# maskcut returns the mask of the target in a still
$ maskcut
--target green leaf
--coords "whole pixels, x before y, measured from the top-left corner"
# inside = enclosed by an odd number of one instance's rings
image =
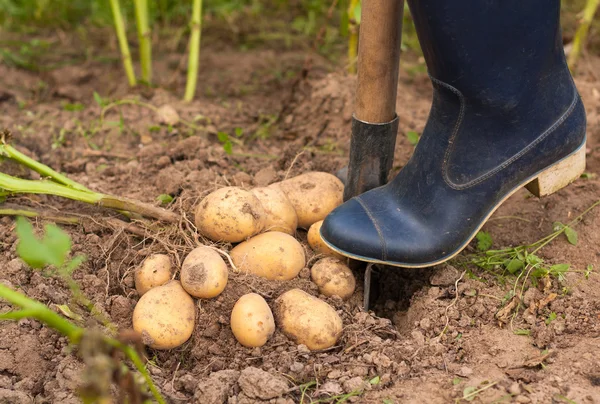
[[[63,110],[73,112],[82,111],[85,107],[83,104],[79,103],[64,103],[63,106]]]
[[[516,329],[512,332],[516,335],[529,336],[531,333],[531,331],[526,329]]]
[[[71,310],[68,305],[64,304],[66,305],[57,305],[57,307],[61,312],[61,313],[67,317],[75,320],[80,321],[82,320],[82,317],[76,313]]]
[[[553,225],[553,231],[557,231],[561,230],[566,226],[563,223],[559,222],[554,222]]]
[[[19,241],[17,247],[17,253],[21,259],[33,268],[39,269],[51,264],[56,267],[61,267],[65,262],[67,255],[70,251],[71,247],[71,240],[67,233],[62,230],[57,226],[49,224],[45,226],[45,233],[41,239],[36,237],[31,223],[22,217],[18,217],[16,221],[16,230]]]
[[[565,274],[568,270],[570,268],[570,264],[557,264],[550,267],[549,273],[555,276],[559,276]]]
[[[587,179],[592,179],[596,177],[596,174],[592,173],[589,173],[585,172],[581,174],[580,178]]]
[[[532,279],[533,278],[542,278],[547,275],[548,275],[549,271],[545,268],[540,268],[542,267],[538,268],[537,268],[531,272]]]
[[[227,133],[223,132],[218,132],[217,135],[219,142],[221,142],[223,146],[223,148],[226,153],[227,154],[231,155],[232,153],[232,144]]]
[[[369,380],[369,383],[372,385],[376,385],[380,383],[380,378],[379,376],[375,376],[375,377]]]
[[[101,107],[105,106],[104,105],[104,101],[100,95],[95,91],[93,93],[93,97],[96,103]]]
[[[540,257],[539,257],[533,254],[528,254],[526,260],[527,264],[534,266],[538,265],[544,262],[543,261]]]
[[[461,383],[462,381],[463,380],[459,377],[454,377],[452,381],[453,386],[454,385],[457,385]]]
[[[584,275],[585,275],[585,279],[588,280],[591,273],[593,272],[594,268],[592,264],[589,264],[586,269]]]
[[[482,252],[485,251],[489,250],[492,246],[493,242],[490,234],[486,232],[482,231],[479,231],[476,236],[477,244],[477,249]]]
[[[516,258],[509,261],[505,265],[506,269],[512,274],[516,273],[520,270],[524,268],[524,264],[522,260]]]
[[[161,203],[161,205],[166,205],[173,201],[174,198],[171,195],[167,194],[161,194],[155,199]]]
[[[240,138],[243,134],[243,129],[239,127],[237,127],[234,129],[234,133],[236,137]]]
[[[545,321],[545,322],[547,325],[551,323],[552,321],[556,320],[557,316],[558,315],[554,312],[551,312],[548,317]]]
[[[416,145],[418,142],[420,138],[420,136],[417,132],[413,131],[408,131],[406,134],[406,136],[408,140],[412,145]]]
[[[565,226],[564,231],[568,241],[570,243],[573,245],[577,245],[578,239],[578,233],[573,229],[571,227]]]

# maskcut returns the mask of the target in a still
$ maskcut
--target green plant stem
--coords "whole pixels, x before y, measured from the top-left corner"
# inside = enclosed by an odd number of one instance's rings
[[[356,73],[356,69],[357,57],[359,34],[358,33],[359,26],[355,19],[355,11],[357,7],[360,3],[360,0],[351,0],[349,7],[347,11],[349,18],[350,24],[348,44],[348,69],[349,73],[354,74]]]
[[[77,326],[51,310],[41,303],[29,298],[22,294],[13,290],[0,283],[0,297],[4,299],[15,306],[19,307],[23,310],[0,314],[0,320],[14,320],[27,317],[35,319],[56,330],[67,337],[72,344],[78,344],[81,340],[85,333],[85,329]],[[155,399],[160,404],[165,404],[166,402],[156,387],[137,352],[131,346],[127,345],[116,339],[104,335],[102,338],[106,344],[122,351],[133,364],[143,377]]]
[[[32,218],[41,218],[49,220],[57,223],[66,224],[72,225],[80,223],[80,219],[76,217],[58,216],[44,212],[40,212],[35,210],[24,207],[4,207],[0,209],[0,216],[20,216]]]
[[[138,36],[140,47],[140,59],[142,79],[147,83],[151,83],[152,77],[152,55],[151,32],[149,27],[148,14],[148,5],[147,0],[134,0],[135,4],[135,10]]]
[[[4,139],[0,145],[0,153],[10,158],[40,174],[41,176],[50,178],[54,181],[80,191],[93,192],[81,184],[68,178],[45,165],[31,158],[20,152],[10,145],[4,142]]]
[[[119,0],[110,0],[111,9],[113,14],[114,22],[121,53],[125,71],[128,78],[129,84],[131,86],[136,86],[137,82],[131,59],[131,55],[128,44],[123,20]]]
[[[200,52],[201,28],[202,0],[194,0],[193,5],[191,25],[191,33],[189,45],[188,72],[184,100],[184,101],[189,102],[193,100],[196,91]]]
[[[39,181],[20,179],[0,172],[0,189],[14,193],[37,194],[42,194],[53,195],[113,209],[120,211],[126,211],[167,222],[173,223],[177,222],[179,218],[176,214],[165,209],[141,202],[136,200],[93,192],[87,192],[71,188],[67,186],[48,181]]]
[[[572,72],[575,68],[579,57],[587,38],[590,26],[594,16],[600,4],[600,0],[587,0],[586,4],[584,8],[581,22],[576,32],[568,59],[568,65]]]
[[[20,293],[15,291],[0,283],[0,296],[13,305],[17,306],[31,314],[35,318],[58,331],[69,338],[72,343],[78,343],[83,335],[83,329],[71,323],[56,313],[51,310],[41,303],[31,299]]]

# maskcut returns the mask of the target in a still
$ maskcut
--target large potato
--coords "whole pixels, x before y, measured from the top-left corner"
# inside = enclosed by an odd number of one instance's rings
[[[180,274],[181,282],[184,289],[192,296],[206,299],[216,297],[223,291],[227,284],[228,278],[228,269],[226,264],[222,258],[217,252],[210,248],[205,246],[199,246],[190,252],[183,262]]]
[[[297,276],[306,263],[304,250],[301,244],[293,237],[288,234],[280,232],[267,232],[252,238],[245,242],[241,243],[231,250],[230,255],[233,262],[238,270],[251,273],[265,278],[271,280],[290,280]]]
[[[153,288],[143,295],[136,305],[133,314],[133,327],[136,332],[140,333],[144,344],[152,348],[162,350],[174,348],[181,345],[189,339],[194,329],[195,319],[195,307],[193,299],[187,294],[178,281],[174,280],[164,285]]]
[[[335,258],[327,257],[316,262],[311,269],[311,279],[319,288],[320,293],[326,296],[331,296],[336,295],[344,299],[350,297],[354,292],[356,285],[356,281],[353,273],[346,265]]]
[[[308,172],[299,176],[276,183],[270,185],[270,187],[276,187],[281,189],[286,195],[294,207],[298,217],[298,226],[307,229],[314,223],[325,218],[331,211],[343,202],[343,184],[338,178],[331,174],[323,172]]]
[[[144,294],[149,290],[154,287],[163,285],[171,279],[172,273],[172,268],[169,256],[164,254],[154,254],[144,260],[141,266],[136,269],[134,275],[135,287],[140,296]]]
[[[261,232],[265,225],[265,212],[258,198],[250,192],[237,187],[224,187],[213,192],[204,198],[196,208],[195,217],[195,224],[201,234],[214,241],[239,242]]]
[[[275,330],[274,318],[271,309],[263,298],[254,292],[243,296],[236,302],[232,311],[230,325],[235,338],[243,345],[247,347],[259,347],[264,345],[273,334]]]
[[[298,224],[298,220],[296,212],[292,204],[281,190],[276,188],[263,187],[256,188],[251,191],[260,201],[266,213],[265,227],[264,231],[278,231],[294,235]]]
[[[340,259],[345,260],[346,258],[329,247],[323,240],[320,234],[320,229],[323,223],[323,219],[311,225],[308,231],[307,236],[308,242],[312,249],[317,253],[332,256]]]
[[[314,297],[299,289],[292,289],[281,295],[276,301],[276,317],[278,325],[282,328],[283,332],[297,343],[306,345],[309,349],[314,350],[326,349],[333,346],[337,341],[341,335],[343,326],[341,318],[331,306],[318,298]]]

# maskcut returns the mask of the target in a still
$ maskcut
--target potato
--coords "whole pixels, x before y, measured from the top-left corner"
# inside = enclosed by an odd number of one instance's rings
[[[222,258],[217,252],[210,248],[205,246],[199,246],[190,252],[185,259],[182,265],[180,273],[181,283],[186,292],[195,297],[208,299],[218,296],[226,287],[228,279],[228,269],[226,264]]]
[[[343,184],[338,178],[331,174],[322,172],[309,172],[287,180],[272,184],[268,187],[276,187],[281,189],[286,195],[294,207],[298,217],[298,226],[307,229],[314,223],[325,218],[331,211],[343,202]]]
[[[250,192],[237,187],[224,187],[213,192],[204,198],[196,208],[195,217],[195,224],[201,234],[214,241],[239,242],[261,232],[265,225],[265,212],[258,198]]]
[[[354,292],[356,285],[356,281],[353,273],[347,266],[336,258],[326,257],[316,262],[311,269],[311,279],[319,288],[320,293],[326,296],[331,296],[336,295],[344,299],[349,298]]]
[[[283,332],[297,343],[306,345],[309,349],[314,350],[326,349],[333,346],[341,336],[343,324],[341,319],[333,307],[318,298],[314,297],[299,289],[292,289],[281,295],[276,301],[276,313],[277,324],[281,327]]]
[[[172,273],[172,268],[169,256],[164,254],[154,254],[144,260],[141,266],[136,269],[134,275],[135,285],[136,289],[140,296],[144,294],[149,290],[154,287],[163,285],[171,279]]]
[[[187,294],[178,281],[172,280],[164,285],[153,288],[143,295],[136,305],[133,314],[133,327],[136,332],[140,333],[144,344],[152,348],[162,350],[174,348],[181,345],[189,339],[194,329],[195,319],[195,305],[193,299]]]
[[[232,310],[230,323],[233,334],[240,344],[247,347],[259,347],[264,345],[273,334],[275,330],[274,318],[271,310],[266,301],[259,295],[255,293],[250,293],[243,296],[237,301]]]
[[[278,231],[294,235],[298,224],[298,220],[296,212],[290,201],[280,189],[265,187],[256,188],[251,191],[260,201],[266,213],[265,231]]]
[[[245,242],[241,243],[231,250],[230,255],[233,262],[238,270],[251,273],[265,278],[271,280],[290,280],[297,276],[306,263],[304,250],[301,244],[293,237],[288,234],[280,232],[267,232],[252,238]]]
[[[323,219],[311,225],[309,229],[307,234],[308,242],[312,249],[317,253],[327,255],[338,258],[344,261],[346,258],[329,247],[323,240],[320,234],[320,229],[323,223]]]

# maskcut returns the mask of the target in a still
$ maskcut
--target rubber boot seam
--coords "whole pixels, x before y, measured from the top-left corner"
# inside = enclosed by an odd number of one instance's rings
[[[449,90],[458,96],[460,103],[460,107],[459,116],[449,140],[442,165],[443,177],[446,184],[453,189],[458,190],[464,190],[481,183],[499,172],[523,156],[545,139],[559,127],[570,115],[574,111],[579,99],[578,93],[575,87],[573,100],[565,112],[548,128],[540,135],[526,146],[525,148],[485,174],[464,184],[458,184],[453,182],[448,176],[448,163],[451,154],[454,150],[454,144],[464,118],[466,104],[464,95],[456,88],[435,78],[430,76],[431,80],[437,84]]]
[[[387,260],[387,250],[386,243],[379,225],[375,218],[372,214],[369,209],[366,205],[359,197],[355,197],[356,201],[361,205],[364,210],[374,226],[377,232],[380,239],[380,245],[382,249],[382,260],[385,261]]]

